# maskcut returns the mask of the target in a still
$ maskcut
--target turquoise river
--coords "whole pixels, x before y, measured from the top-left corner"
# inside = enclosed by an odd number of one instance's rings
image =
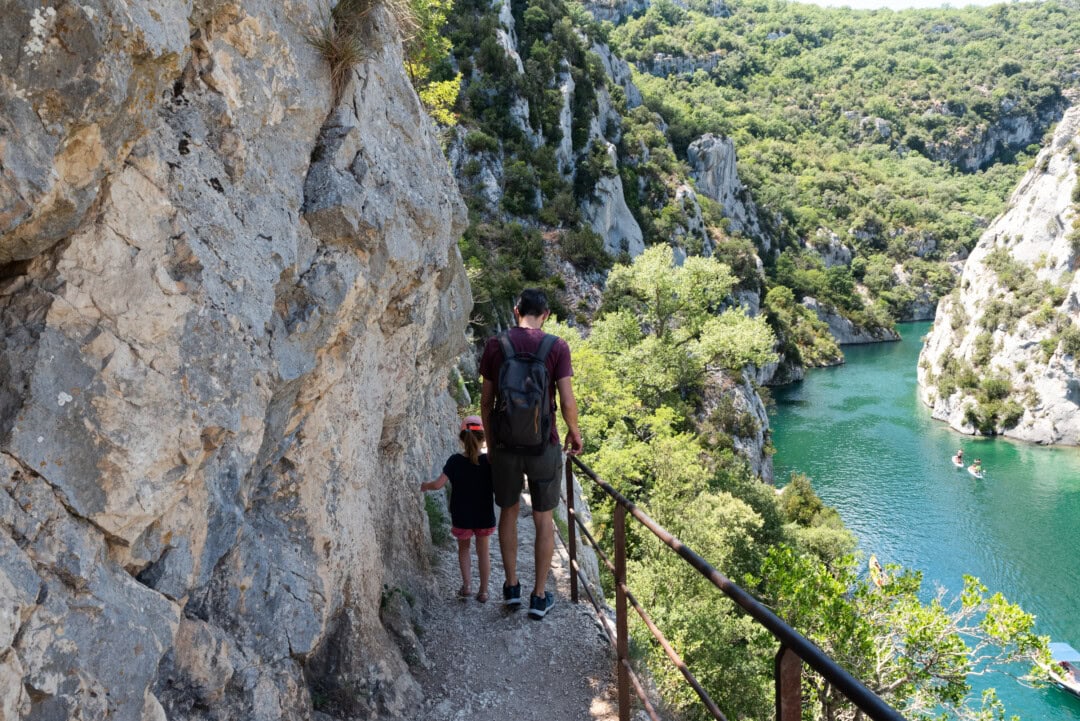
[[[845,347],[846,366],[811,371],[804,382],[774,391],[776,406],[772,419],[777,485],[784,485],[793,470],[806,473],[825,502],[837,508],[865,554],[875,553],[882,563],[898,563],[924,572],[924,589],[942,586],[955,593],[962,585],[962,574],[971,574],[1036,616],[1037,632],[1080,648],[1080,451],[1033,446],[1005,440],[965,437],[932,419],[916,394],[916,367],[922,339],[930,323],[901,324],[902,342]],[[1055,688],[1037,690],[1023,687],[1008,676],[995,675],[975,684],[995,686],[1008,711],[1026,721],[1074,721],[1080,718],[1080,701]],[[949,458],[960,447],[967,459],[981,458],[988,473],[981,482],[953,466]]]

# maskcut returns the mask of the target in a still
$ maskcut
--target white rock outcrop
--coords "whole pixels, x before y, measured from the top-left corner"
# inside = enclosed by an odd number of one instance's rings
[[[591,0],[583,5],[589,11],[597,21],[608,21],[616,25],[627,19],[645,11],[651,5],[651,0]]]
[[[1063,332],[1080,332],[1080,278],[1075,272],[1080,262],[1080,249],[1068,238],[1078,211],[1073,195],[1078,182],[1076,152],[1080,145],[1080,107],[1073,107],[1061,118],[1053,138],[1010,198],[1008,209],[989,226],[967,259],[958,291],[940,302],[934,324],[920,358],[919,371],[920,395],[936,417],[962,432],[975,432],[967,411],[978,405],[974,392],[958,388],[943,398],[938,385],[947,364],[969,364],[982,377],[1005,377],[1012,383],[1012,397],[1025,408],[1017,426],[997,429],[1005,435],[1036,443],[1080,445],[1080,360],[1057,342]],[[1035,279],[1036,284],[1013,288],[991,267],[1008,267],[1011,274]],[[1054,298],[1047,287],[1057,287]]]
[[[642,253],[645,246],[641,229],[625,201],[621,176],[617,175],[603,175],[596,181],[592,199],[582,203],[581,207],[583,215],[594,231],[604,239],[605,251],[614,256],[626,252],[633,258]],[[596,142],[605,142],[610,166],[617,167],[617,152],[615,146],[600,139]]]
[[[676,239],[683,245],[700,246],[700,254],[707,257],[712,255],[713,249],[712,240],[705,225],[701,208],[694,190],[690,185],[682,184],[676,188],[675,201],[681,209],[686,219],[686,226],[676,229]]]
[[[594,42],[590,49],[600,58],[606,73],[612,82],[623,89],[628,110],[644,104],[640,91],[632,81],[632,72],[628,63],[616,55],[607,44]]]
[[[657,77],[668,77],[674,75],[690,76],[699,70],[711,73],[717,66],[722,56],[720,53],[711,53],[701,57],[681,55],[674,55],[670,53],[655,53],[651,59],[637,64],[641,70]]]
[[[734,141],[728,138],[706,134],[689,145],[687,155],[698,192],[720,204],[723,214],[730,222],[730,230],[739,231],[762,244],[764,251],[770,250],[770,240],[763,232],[757,208],[750,196],[748,190],[738,178]]]
[[[839,237],[836,233],[820,227],[813,237],[808,241],[808,245],[822,260],[826,268],[837,266],[850,266],[853,258],[853,252]]]
[[[566,68],[558,77],[558,88],[563,101],[560,109],[559,122],[561,136],[555,151],[557,165],[561,173],[566,176],[572,177],[576,168],[572,137],[573,123],[573,117],[572,100],[576,85],[572,75]]]
[[[466,216],[433,129],[405,75],[393,18],[382,9],[370,15],[369,58],[354,70],[336,107],[326,64],[307,40],[323,8],[317,0],[260,0],[166,3],[155,0],[90,0],[45,10],[38,0],[9,0],[0,27],[0,231],[0,719],[309,719],[315,702],[343,718],[407,716],[418,694],[404,654],[412,624],[395,622],[381,603],[385,589],[403,588],[425,597],[429,565],[426,521],[416,479],[437,469],[453,447],[456,409],[446,389],[448,371],[465,345],[463,330],[472,301],[456,244]]]
[[[1067,105],[1060,97],[1048,101],[1034,114],[1006,114],[994,123],[977,128],[967,134],[954,136],[940,142],[927,144],[926,153],[932,159],[946,161],[967,172],[973,172],[984,168],[1004,149],[1019,149],[1039,140],[1046,128],[1061,116]],[[1003,106],[1003,113],[1007,113],[1010,108]]]
[[[768,446],[769,421],[764,403],[745,373],[737,376],[729,372],[713,371],[708,374],[705,385],[702,418],[709,419],[730,435],[734,450],[746,460],[753,473],[769,484],[774,481],[772,453]]]
[[[871,329],[858,326],[831,306],[827,304],[819,303],[815,298],[807,297],[802,300],[802,305],[815,312],[819,319],[828,325],[830,333],[839,345],[848,345],[872,343],[900,340],[900,336],[895,330],[888,328],[881,328]]]

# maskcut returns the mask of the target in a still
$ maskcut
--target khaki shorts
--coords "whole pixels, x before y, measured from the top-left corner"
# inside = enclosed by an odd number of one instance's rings
[[[542,455],[534,456],[513,454],[496,449],[489,452],[496,503],[501,508],[512,507],[519,502],[525,480],[527,476],[533,510],[538,512],[551,511],[559,504],[560,496],[563,454],[559,445],[549,444]]]

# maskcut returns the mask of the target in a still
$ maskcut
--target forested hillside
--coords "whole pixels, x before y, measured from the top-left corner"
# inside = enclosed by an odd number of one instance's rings
[[[706,131],[731,136],[739,149],[739,171],[787,251],[776,267],[774,279],[793,290],[854,308],[844,279],[822,277],[819,259],[799,247],[842,244],[855,252],[849,270],[892,317],[932,317],[934,301],[953,286],[954,277],[940,261],[962,259],[1016,184],[1049,128],[1067,104],[1062,92],[1080,80],[1080,7],[1074,2],[1014,3],[986,8],[861,12],[761,0],[733,0],[722,7],[700,0],[686,4],[660,0],[610,33],[614,46],[643,73],[634,77],[649,108],[660,112],[669,124],[668,133],[678,153]]]

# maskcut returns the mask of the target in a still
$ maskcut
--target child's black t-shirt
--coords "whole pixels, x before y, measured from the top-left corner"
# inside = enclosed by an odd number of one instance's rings
[[[446,461],[442,471],[448,478],[452,488],[450,496],[450,510],[453,527],[464,529],[487,529],[495,526],[494,501],[494,494],[491,470],[486,454],[481,454],[477,465],[472,464],[467,457],[461,454],[455,454]]]

